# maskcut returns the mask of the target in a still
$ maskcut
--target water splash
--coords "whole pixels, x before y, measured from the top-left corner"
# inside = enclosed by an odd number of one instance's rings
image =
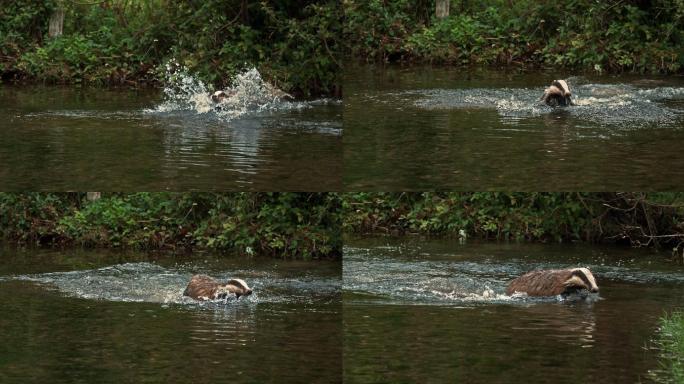
[[[264,80],[256,68],[251,68],[240,73],[231,81],[231,86],[224,90],[230,96],[219,103],[215,103],[211,98],[214,89],[189,72],[187,68],[172,61],[166,65],[165,84],[163,90],[165,101],[154,109],[145,110],[149,113],[164,113],[180,111],[190,111],[199,114],[212,114],[224,120],[231,120],[245,115],[268,111],[299,109],[308,107],[308,103],[285,101],[291,97]]]
[[[605,125],[615,125],[627,128],[634,128],[648,124],[675,125],[684,118],[684,110],[666,102],[684,100],[684,87],[658,87],[645,89],[626,84],[589,84],[571,84],[576,106],[569,108],[551,108],[538,101],[544,88],[510,88],[440,89],[422,90],[403,92],[404,97],[411,97],[415,106],[422,109],[437,110],[443,109],[488,108],[495,108],[504,121],[513,122],[522,118],[530,118],[561,113],[573,118],[595,122]],[[577,83],[582,79],[575,79]]]
[[[195,110],[199,113],[205,113],[210,110],[211,100],[209,96],[210,90],[203,82],[190,74],[186,67],[181,66],[174,61],[170,61],[166,66],[165,78],[163,92],[166,100],[160,105],[153,110],[149,110],[149,112],[169,112],[179,110]]]

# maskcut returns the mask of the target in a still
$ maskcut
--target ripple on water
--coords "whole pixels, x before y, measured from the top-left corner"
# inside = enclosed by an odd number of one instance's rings
[[[112,119],[117,120],[139,121],[143,119],[139,112],[135,111],[120,111],[98,110],[46,110],[44,111],[27,113],[20,116],[20,117],[28,119],[38,119],[61,118],[84,119],[91,120],[95,119],[108,120]]]

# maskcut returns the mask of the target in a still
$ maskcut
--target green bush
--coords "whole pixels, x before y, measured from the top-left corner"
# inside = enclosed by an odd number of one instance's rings
[[[8,9],[0,10],[0,20],[7,21],[7,25],[0,28],[0,51],[6,53],[0,60],[3,78],[28,79],[53,82],[76,82],[110,84],[122,84],[161,81],[165,64],[172,59],[185,66],[202,80],[224,87],[237,72],[254,66],[268,79],[284,90],[304,95],[339,93],[340,54],[339,39],[342,15],[341,8],[336,1],[285,1],[276,3],[215,0],[196,2],[157,0],[139,2],[112,0],[93,4],[63,2],[66,12],[63,37],[49,39],[46,35],[49,16],[56,7],[56,2],[32,2],[22,6],[23,2],[13,1]]]
[[[20,55],[29,47],[41,42],[47,31],[48,26],[47,21],[55,5],[54,1],[30,0],[25,1],[14,1],[4,2],[0,10],[0,68],[3,72],[12,72],[15,63]]]
[[[78,245],[88,247],[127,247],[141,249],[212,249],[285,258],[299,258],[303,259],[341,257],[340,202],[337,194],[313,193],[153,193],[107,194],[99,200],[87,202],[83,193],[30,193],[26,194],[0,193],[0,234],[7,241],[23,244],[54,245]]]
[[[684,68],[684,0],[602,2],[580,0],[561,2],[546,2],[531,0],[511,2],[499,0],[490,0],[481,2],[451,1],[451,16],[442,20],[433,18],[435,1],[407,2],[362,1],[348,0],[343,3],[346,12],[345,35],[352,56],[387,61],[418,61],[460,65],[506,65],[567,67],[600,71],[678,72]]]
[[[684,239],[684,193],[548,193],[538,192],[526,193],[504,192],[425,192],[421,193],[347,193],[343,198],[344,221],[343,226],[346,232],[360,234],[413,234],[456,237],[464,236],[488,239],[568,242],[579,240],[594,242],[609,240],[635,245],[674,246],[681,254],[681,243]]]

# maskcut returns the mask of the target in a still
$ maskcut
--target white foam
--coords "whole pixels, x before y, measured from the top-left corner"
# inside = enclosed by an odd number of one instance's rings
[[[230,96],[218,103],[213,102],[210,96],[213,89],[195,76],[185,67],[171,61],[166,65],[166,77],[163,91],[165,98],[164,102],[154,108],[145,110],[146,113],[166,113],[178,111],[189,111],[201,115],[207,114],[216,116],[224,120],[231,120],[245,115],[269,111],[300,109],[310,107],[309,103],[286,101],[288,95],[263,80],[261,75],[256,68],[250,68],[240,73],[232,79],[231,85],[224,91]]]

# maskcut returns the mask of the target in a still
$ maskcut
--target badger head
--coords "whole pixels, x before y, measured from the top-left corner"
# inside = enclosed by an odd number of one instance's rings
[[[554,80],[550,86],[545,89],[544,93],[540,99],[544,101],[548,105],[553,107],[560,106],[567,106],[574,105],[571,98],[572,94],[568,85],[566,81],[562,80]]]
[[[570,274],[563,284],[566,288],[566,292],[575,292],[584,290],[588,291],[592,293],[597,293],[599,290],[594,277],[590,270],[586,268],[575,268],[570,270]]]
[[[238,299],[241,296],[247,296],[252,294],[252,291],[244,280],[240,279],[230,279],[224,287],[226,291],[235,294]]]
[[[571,98],[572,94],[568,85],[565,80],[554,80],[552,83],[552,87],[556,87],[559,91],[560,95],[562,99],[560,104],[566,106],[572,104]]]
[[[552,85],[556,87],[562,92],[562,96],[567,97],[573,96],[566,81],[564,80],[553,80]]]
[[[216,103],[220,103],[221,102],[229,96],[223,91],[215,91],[211,96],[212,101]]]

